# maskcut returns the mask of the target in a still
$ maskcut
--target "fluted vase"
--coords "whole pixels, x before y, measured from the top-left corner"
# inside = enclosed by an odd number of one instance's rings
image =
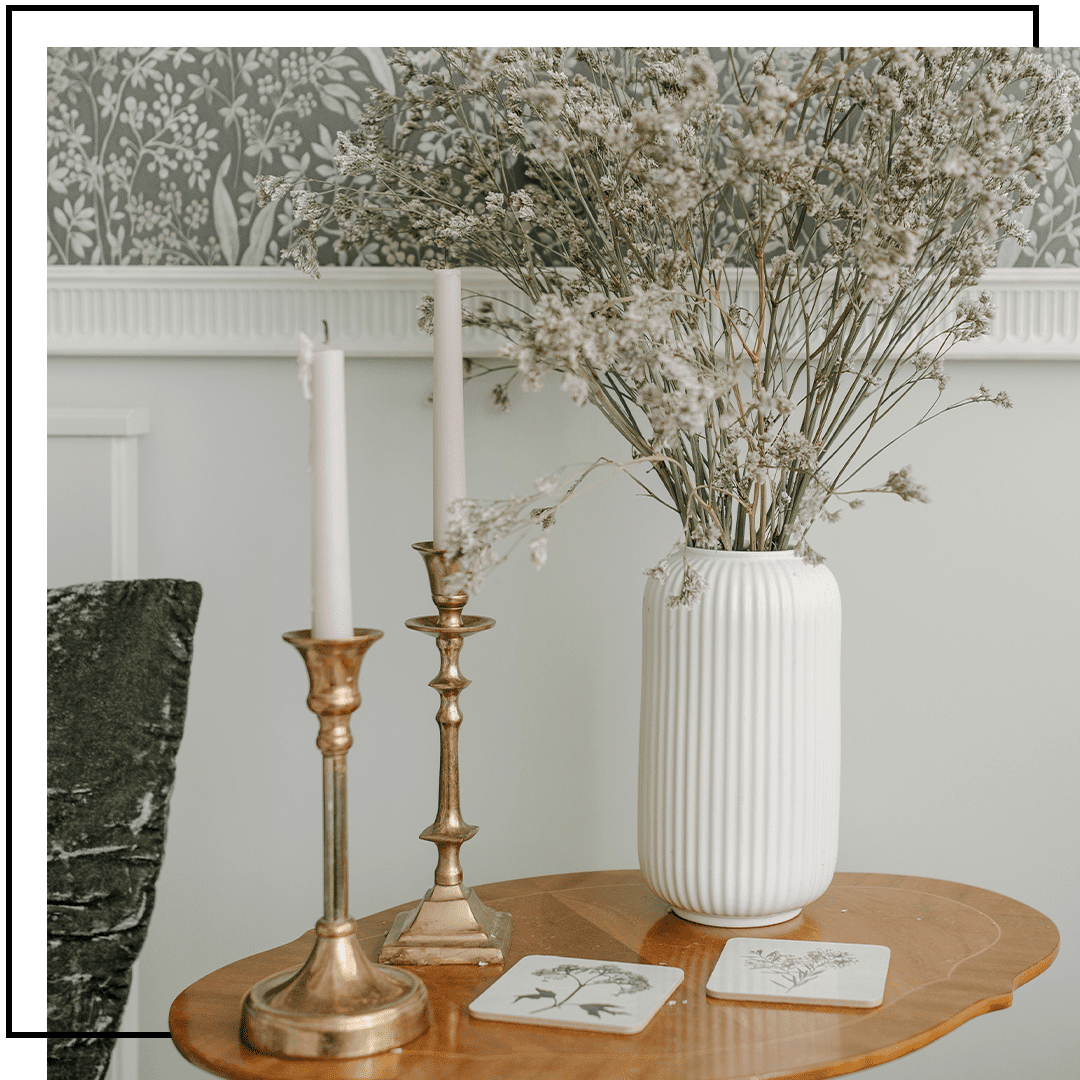
[[[648,579],[643,604],[643,660],[639,772],[638,844],[640,865],[648,885],[684,919],[715,926],[764,926],[790,920],[827,889],[835,869],[838,843],[840,738],[840,596],[834,577],[824,565],[811,565],[791,552],[725,552],[687,548],[686,563],[705,581],[701,598],[690,607],[674,607],[668,603],[682,588],[684,563],[676,557],[664,579]]]

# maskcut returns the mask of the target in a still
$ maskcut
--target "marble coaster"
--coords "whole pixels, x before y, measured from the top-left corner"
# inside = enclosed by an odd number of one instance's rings
[[[707,996],[729,999],[782,1002],[860,1008],[876,1007],[882,1003],[890,958],[890,948],[876,945],[750,938],[733,938],[728,940],[706,985]]]
[[[547,955],[530,955],[520,960],[469,1005],[469,1015],[482,1019],[635,1035],[644,1029],[685,976],[683,971],[673,967],[599,961]]]

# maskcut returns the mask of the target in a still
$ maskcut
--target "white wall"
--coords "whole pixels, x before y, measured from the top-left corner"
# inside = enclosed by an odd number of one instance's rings
[[[1062,930],[1064,954],[1044,975],[1018,991],[1012,1009],[976,1019],[921,1051],[874,1071],[882,1080],[1013,1080],[1022,1071],[1041,1080],[1068,1080],[1075,1075],[1080,964],[1068,944],[1077,936],[1077,717],[1077,494],[1079,363],[958,363],[951,390],[1006,387],[1016,408],[971,407],[919,432],[887,459],[890,467],[910,463],[935,500],[928,507],[879,498],[813,536],[840,583],[844,604],[844,778],[840,868],[943,877],[1007,893],[1045,912]],[[139,573],[195,579],[205,587],[164,867],[140,973],[143,1029],[166,1029],[169,1004],[184,987],[220,965],[298,937],[321,914],[320,767],[303,663],[279,635],[309,625],[307,414],[291,360],[64,358],[49,362],[50,406],[149,406],[152,430],[139,441]],[[641,570],[665,552],[676,532],[664,511],[616,480],[565,510],[540,575],[522,557],[496,571],[468,609],[499,623],[465,647],[461,775],[463,814],[481,832],[462,849],[467,883],[634,864]],[[401,624],[432,609],[421,559],[409,545],[430,535],[430,364],[396,359],[347,362],[355,620],[387,632],[365,659],[350,767],[352,911],[359,915],[417,898],[431,883],[435,850],[415,837],[435,817],[438,750],[435,647]],[[469,489],[478,498],[523,491],[557,465],[622,451],[594,412],[577,410],[555,388],[518,399],[510,415],[491,410],[484,385],[466,391]],[[202,1076],[164,1040],[142,1042],[142,1076],[170,1080]]]

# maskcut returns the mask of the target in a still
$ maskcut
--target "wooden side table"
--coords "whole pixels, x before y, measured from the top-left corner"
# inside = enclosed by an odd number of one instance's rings
[[[512,912],[514,929],[509,966],[527,954],[550,954],[681,967],[686,979],[643,1033],[628,1036],[473,1020],[466,1005],[505,970],[502,966],[412,967],[428,986],[435,1020],[428,1032],[399,1050],[365,1058],[338,1061],[278,1059],[248,1050],[238,1039],[241,1005],[249,986],[270,973],[303,962],[311,947],[312,932],[291,943],[227,965],[193,984],[175,1000],[169,1016],[174,1044],[189,1061],[213,1074],[238,1080],[351,1080],[363,1077],[403,1080],[659,1080],[734,1080],[754,1078],[817,1080],[866,1068],[916,1050],[977,1015],[1009,1006],[1015,988],[1044,971],[1056,956],[1059,938],[1055,924],[1034,909],[997,893],[945,881],[892,875],[838,873],[826,894],[788,924],[749,930],[712,929],[681,920],[648,889],[637,869],[536,877],[478,887],[476,891],[488,905]],[[726,1001],[706,998],[704,986],[726,940],[734,936],[881,944],[893,950],[884,1001],[877,1009],[855,1009]],[[360,920],[359,938],[373,959],[396,915],[411,903]]]

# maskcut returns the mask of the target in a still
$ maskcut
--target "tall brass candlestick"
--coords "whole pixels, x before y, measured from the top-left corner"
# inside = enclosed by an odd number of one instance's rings
[[[467,592],[447,592],[446,577],[457,570],[457,564],[447,564],[444,553],[427,542],[412,545],[425,559],[433,600],[440,614],[409,619],[407,627],[436,636],[441,662],[439,675],[429,684],[439,692],[441,700],[437,718],[440,728],[440,766],[438,811],[435,822],[419,835],[436,844],[439,852],[434,884],[418,907],[397,916],[378,956],[382,963],[414,965],[504,963],[508,955],[512,927],[510,914],[489,909],[464,883],[460,860],[460,846],[477,832],[477,827],[464,823],[459,802],[458,733],[462,718],[457,698],[471,681],[463,677],[457,662],[465,636],[494,626],[494,619],[463,615]]]
[[[244,1001],[240,1036],[253,1049],[276,1056],[306,1058],[345,1058],[365,1056],[400,1046],[426,1031],[432,1019],[426,986],[412,973],[370,963],[356,939],[356,923],[348,915],[346,776],[345,757],[352,743],[349,718],[361,702],[356,682],[363,657],[370,645],[384,635],[379,630],[356,629],[351,640],[313,639],[309,631],[295,631],[282,636],[303,654],[311,682],[307,705],[319,718],[320,730],[316,743],[323,755],[324,855],[324,916],[316,923],[314,948],[304,965],[274,974],[254,985]]]

